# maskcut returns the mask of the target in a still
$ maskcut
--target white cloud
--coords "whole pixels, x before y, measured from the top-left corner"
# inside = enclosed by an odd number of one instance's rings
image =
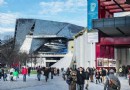
[[[14,31],[14,28],[8,28],[0,27],[0,33],[3,33],[10,32]]]
[[[14,30],[16,19],[19,15],[18,13],[0,13],[0,31],[1,33],[8,32],[13,32]]]
[[[8,3],[3,0],[0,0],[0,6],[4,5],[2,4],[6,4]]]
[[[11,24],[15,23],[15,21],[18,16],[18,14],[16,13],[0,13],[0,24]]]
[[[55,1],[51,2],[40,2],[39,6],[40,5],[42,9],[40,12],[42,14],[53,14],[58,13],[63,11],[66,12],[77,12],[77,10],[82,10],[83,8],[86,9],[87,7],[87,0],[68,0],[64,1],[57,1],[53,2]]]

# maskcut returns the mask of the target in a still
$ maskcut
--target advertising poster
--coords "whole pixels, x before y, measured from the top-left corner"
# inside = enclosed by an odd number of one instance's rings
[[[98,67],[102,67],[103,65],[103,58],[97,58],[97,63]]]
[[[110,59],[109,62],[109,67],[116,67],[116,60],[114,60]]]
[[[114,59],[102,58],[97,58],[97,67],[116,67],[116,60]]]

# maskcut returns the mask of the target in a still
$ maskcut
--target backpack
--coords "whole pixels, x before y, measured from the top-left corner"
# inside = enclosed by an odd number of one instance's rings
[[[70,85],[72,81],[71,75],[70,77],[69,75],[66,81],[67,84]]]
[[[71,80],[69,79],[67,79],[66,82],[69,86],[71,84]]]
[[[109,87],[111,87],[113,89],[117,89],[118,88],[117,83],[118,82],[112,79],[109,79]]]

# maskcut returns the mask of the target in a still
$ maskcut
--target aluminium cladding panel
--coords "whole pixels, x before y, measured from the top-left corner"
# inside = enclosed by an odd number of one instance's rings
[[[93,19],[93,25],[92,23],[94,29],[95,28],[100,28],[104,26],[104,22],[102,21],[105,19]]]
[[[36,51],[37,49],[45,43],[45,39],[33,39],[32,42],[30,52]]]
[[[130,17],[125,17],[126,22],[126,26],[129,26],[130,28]]]
[[[93,20],[93,28],[97,28],[110,27],[116,27],[125,26],[129,26],[130,24],[130,17],[114,17],[116,18],[111,18],[101,19],[97,19]]]
[[[105,19],[103,20],[104,26],[102,27],[114,27],[114,19],[112,18],[108,18],[110,19]]]
[[[34,35],[56,35],[57,32],[62,29],[65,25],[65,23],[57,22],[52,21],[40,20],[36,20],[36,21],[35,25],[36,23],[35,28]]]
[[[71,39],[73,35],[72,34],[68,27],[69,26],[71,25],[69,24],[65,26],[57,35],[58,36],[67,37],[65,38]]]
[[[118,27],[125,26],[126,21],[125,18],[126,17],[116,17],[118,18],[114,18],[114,23],[115,25],[113,26]]]
[[[16,40],[16,43],[20,46],[21,46],[26,38],[26,34],[27,36],[31,28],[35,21],[36,20],[30,19],[17,19],[17,21],[16,25],[17,23],[16,28],[16,38],[15,36]]]
[[[83,30],[85,28],[83,27],[71,24],[69,24],[65,26],[62,31],[61,31],[56,35],[60,36],[65,37],[69,39],[72,39],[74,35]]]

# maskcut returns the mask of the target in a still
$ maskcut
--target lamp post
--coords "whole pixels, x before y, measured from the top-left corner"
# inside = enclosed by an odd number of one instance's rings
[[[74,69],[76,69],[76,61],[74,61],[73,65],[74,63]]]

